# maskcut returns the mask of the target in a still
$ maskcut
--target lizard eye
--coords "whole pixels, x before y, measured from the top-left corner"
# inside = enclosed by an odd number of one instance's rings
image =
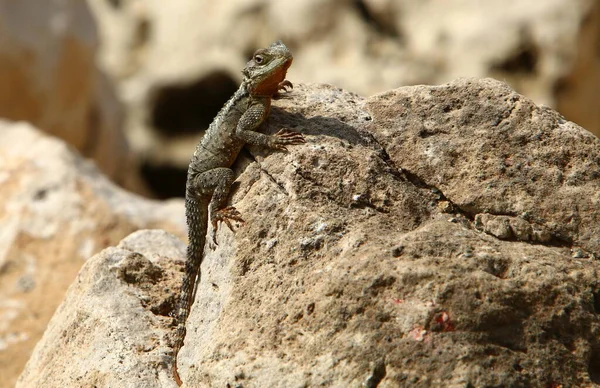
[[[263,63],[264,59],[262,55],[255,55],[254,60],[257,64],[259,64]]]

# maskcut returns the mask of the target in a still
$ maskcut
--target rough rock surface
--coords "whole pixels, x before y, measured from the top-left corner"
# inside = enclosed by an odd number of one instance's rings
[[[443,86],[401,88],[365,99],[329,86],[297,86],[291,94],[277,102],[265,131],[272,133],[284,126],[303,132],[308,144],[291,148],[289,153],[265,154],[256,149],[237,166],[242,170],[232,201],[247,221],[234,234],[225,228],[218,230],[218,245],[207,251],[197,298],[188,322],[186,343],[180,354],[178,370],[189,387],[293,387],[500,386],[523,387],[589,386],[600,383],[600,263],[596,260],[600,255],[600,139],[547,108],[539,107],[498,80],[462,79]],[[135,373],[164,350],[165,320],[142,308],[147,298],[136,303],[132,296],[146,281],[102,280],[114,286],[112,293],[90,291],[105,275],[118,279],[131,255],[158,273],[171,280],[170,272],[181,268],[170,261],[152,259],[150,243],[176,245],[175,239],[145,232],[123,241],[118,256],[108,250],[91,261],[70,293],[20,381],[22,387],[33,381],[47,381],[50,386],[63,386],[73,374],[81,386],[98,383],[91,365],[72,372],[53,359],[68,353],[68,359],[88,359],[89,346],[80,346],[85,337],[104,338],[109,334],[143,322],[148,331],[102,344],[95,356],[102,379],[111,378],[105,357],[127,344],[142,343],[152,336],[155,345],[128,352],[123,369],[115,358],[113,367],[126,386],[158,386],[164,382],[164,364],[153,369],[153,378]],[[126,297],[131,309],[114,307],[119,316],[93,326],[75,314],[119,302]],[[166,300],[174,288],[171,282],[162,295],[149,299]],[[73,330],[80,323],[99,332]],[[88,297],[78,301],[74,295],[80,289]]]
[[[135,171],[129,168],[131,161],[123,132],[121,107],[110,84],[102,72],[98,70],[95,61],[98,39],[95,24],[87,2],[78,0],[54,1],[18,0],[0,0],[0,93],[0,117],[12,120],[24,120],[53,135],[62,138],[84,155],[93,159],[103,172],[113,180],[131,187],[135,185]]]
[[[113,245],[135,230],[150,227],[165,229],[182,236],[185,230],[182,201],[176,200],[162,203],[147,200],[126,192],[114,185],[92,165],[62,142],[38,131],[28,124],[0,121],[0,385],[4,387],[12,386],[31,354],[32,349],[43,333],[47,324],[85,260],[105,247]]]
[[[178,276],[185,257],[185,243],[161,230],[137,231],[124,239],[115,247],[108,248],[86,262],[68,292],[64,301],[52,319],[19,381],[17,387],[161,387],[167,387],[175,384],[167,368],[161,367],[169,350],[170,319],[167,315],[173,308],[176,294],[173,290],[178,287]],[[62,357],[55,357],[58,348]]]
[[[277,39],[283,39],[292,50],[295,60],[288,77],[293,82],[325,82],[367,96],[404,85],[439,84],[461,77],[492,77],[506,81],[519,92],[539,103],[554,107],[569,119],[596,133],[600,133],[600,112],[597,108],[600,65],[598,53],[600,30],[600,3],[595,0],[556,0],[534,1],[512,0],[370,0],[356,1],[306,0],[301,2],[252,0],[217,2],[209,0],[183,0],[174,2],[166,9],[161,2],[133,0],[112,1],[90,0],[102,39],[100,55],[104,68],[118,82],[120,95],[131,114],[126,127],[133,147],[148,159],[147,164],[159,174],[161,166],[185,169],[191,153],[201,129],[206,128],[241,79],[240,71],[251,52]]]

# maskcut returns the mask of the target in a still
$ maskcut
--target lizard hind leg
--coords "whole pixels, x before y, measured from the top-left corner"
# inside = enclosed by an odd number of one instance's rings
[[[220,209],[213,213],[211,217],[211,221],[213,228],[213,232],[212,236],[214,245],[217,245],[216,238],[216,233],[218,229],[218,225],[219,221],[224,222],[231,231],[233,231],[232,221],[244,223],[244,221],[239,212],[234,206],[229,206],[224,208]]]
[[[239,212],[232,206],[227,206],[227,202],[231,186],[234,180],[234,173],[230,168],[222,167],[218,167],[207,171],[196,176],[191,183],[198,193],[202,195],[211,195],[209,207],[210,220],[213,227],[212,236],[213,243],[217,246],[216,237],[219,222],[224,222],[233,231],[232,222],[244,222]]]

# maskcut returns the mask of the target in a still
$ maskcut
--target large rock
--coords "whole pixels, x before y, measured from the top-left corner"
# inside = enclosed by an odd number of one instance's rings
[[[123,114],[111,85],[103,73],[98,70],[95,61],[98,40],[95,23],[87,3],[81,0],[52,1],[20,0],[0,0],[0,86],[0,118],[29,121],[37,127],[68,142],[84,155],[93,159],[103,172],[113,180],[130,187],[137,187],[136,174],[123,132]]]
[[[159,227],[182,236],[185,230],[182,200],[175,200],[164,203],[146,200],[116,187],[90,163],[86,161],[63,142],[41,133],[28,124],[0,121],[0,244],[0,350],[0,387],[12,386],[55,311],[85,260],[105,247],[113,245],[132,232],[140,228]]]
[[[90,0],[102,39],[100,55],[104,69],[117,80],[120,95],[130,113],[126,127],[132,146],[144,157],[149,184],[164,195],[183,194],[167,184],[179,168],[181,181],[196,141],[240,81],[242,67],[253,51],[277,39],[283,39],[293,51],[295,59],[289,73],[291,82],[320,82],[333,84],[366,96],[404,85],[445,83],[458,77],[492,77],[505,80],[519,92],[542,104],[554,107],[568,118],[596,133],[600,133],[600,112],[597,108],[600,62],[596,56],[600,24],[599,2],[592,0],[547,0],[543,1],[501,0],[386,0],[340,1],[316,0],[296,2],[283,1],[243,0],[222,2],[191,0],[174,1],[167,9],[162,3],[134,0],[112,1]]]
[[[538,106],[498,81],[467,79],[441,86],[401,88],[366,99],[329,86],[299,86],[287,97],[277,102],[265,131],[272,133],[283,127],[299,130],[307,136],[307,145],[291,147],[289,153],[271,153],[254,149],[237,167],[244,168],[232,200],[247,222],[234,233],[222,227],[217,234],[217,246],[207,248],[202,277],[179,359],[179,372],[189,387],[423,386],[589,386],[600,383],[600,326],[599,237],[600,140],[550,109]],[[173,306],[169,301],[180,277],[183,249],[175,238],[156,232],[139,232],[88,261],[53,320],[18,384],[24,388],[42,380],[46,387],[76,385],[169,386],[168,355],[170,334],[165,317]]]

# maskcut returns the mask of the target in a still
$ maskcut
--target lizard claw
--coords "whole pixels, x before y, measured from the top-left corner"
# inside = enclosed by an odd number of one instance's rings
[[[241,223],[245,222],[242,218],[240,213],[232,205],[227,207],[223,208],[216,211],[211,218],[211,221],[213,228],[212,238],[215,245],[218,245],[216,239],[216,233],[218,229],[219,222],[224,222],[231,231],[235,231],[231,222],[234,221]]]
[[[283,151],[287,151],[286,145],[295,145],[305,143],[306,141],[304,137],[301,133],[296,132],[286,129],[282,129],[278,132],[272,136],[272,142],[269,147]]]
[[[175,380],[177,385],[180,386],[183,384],[183,383],[178,373],[177,367],[176,363],[175,363],[172,368],[172,370],[173,376]]]
[[[290,81],[286,80],[283,81],[278,83],[278,91],[282,90],[286,92],[288,92],[288,87],[290,90],[293,89],[293,85]]]

